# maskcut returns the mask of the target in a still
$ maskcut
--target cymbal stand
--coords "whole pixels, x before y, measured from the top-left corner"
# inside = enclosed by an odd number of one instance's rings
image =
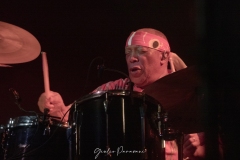
[[[178,159],[181,160],[183,159],[183,146],[184,134],[182,132],[178,132],[177,134],[177,138],[178,152]]]
[[[157,120],[158,118],[158,130],[161,141],[161,149],[160,154],[161,154],[160,156],[161,160],[165,160],[165,141],[163,137],[163,135],[164,125],[162,116],[161,111],[161,107],[162,106],[158,105]]]
[[[161,138],[161,160],[165,160],[165,141],[171,141],[176,140],[176,141],[178,148],[178,158],[179,160],[183,159],[183,133],[176,131],[170,127],[169,128],[168,121],[168,114],[165,112],[162,113],[161,107],[162,106],[158,105],[158,114],[157,112],[158,126],[159,135]]]

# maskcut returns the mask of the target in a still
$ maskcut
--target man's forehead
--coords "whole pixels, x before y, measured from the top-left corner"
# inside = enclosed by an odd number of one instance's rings
[[[139,45],[128,45],[130,46],[125,46],[125,49],[148,49],[150,47],[147,47]]]
[[[167,40],[162,37],[152,34],[145,32],[138,31],[136,32],[132,32],[128,38],[126,43],[126,47],[129,46],[134,46],[132,45],[138,46],[142,46],[155,49],[161,51],[165,51],[170,52],[170,48]]]

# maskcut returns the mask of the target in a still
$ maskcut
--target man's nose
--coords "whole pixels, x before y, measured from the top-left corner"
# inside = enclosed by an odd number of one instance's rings
[[[131,53],[129,59],[130,57],[130,61],[131,63],[139,61],[138,60],[138,56],[136,52],[133,52]]]

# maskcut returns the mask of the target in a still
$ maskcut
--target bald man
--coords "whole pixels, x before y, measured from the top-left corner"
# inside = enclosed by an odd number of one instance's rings
[[[159,79],[171,73],[182,69],[187,67],[183,61],[174,53],[170,51],[170,47],[167,39],[165,35],[161,32],[157,30],[150,28],[144,28],[133,32],[130,34],[126,42],[125,50],[126,60],[128,68],[129,78],[120,79],[106,83],[96,88],[91,94],[95,94],[102,91],[117,90],[128,90],[130,86],[129,82],[133,82],[133,91],[141,93],[145,87]],[[66,107],[60,94],[56,92],[52,92],[47,96],[44,92],[40,97],[38,103],[39,108],[42,113],[45,107],[50,109],[50,114],[54,116],[63,117],[63,121],[68,121],[69,114],[67,112],[72,105],[72,103]],[[204,133],[201,134],[194,133],[189,135],[185,135],[184,152],[184,159],[200,159],[205,157]],[[175,140],[171,141],[165,141],[165,158],[168,160],[174,160],[178,159],[178,147]],[[171,70],[168,66],[170,62]],[[66,113],[66,117],[62,116]]]

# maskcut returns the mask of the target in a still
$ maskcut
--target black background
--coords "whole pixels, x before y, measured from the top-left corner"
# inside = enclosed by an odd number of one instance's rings
[[[178,53],[187,65],[194,65],[196,60],[196,52],[193,51],[196,44],[196,19],[195,6],[194,2],[183,1],[181,2],[155,1],[149,2],[141,1],[137,3],[128,1],[102,1],[85,1],[87,2],[67,1],[18,1],[8,0],[0,5],[0,20],[15,25],[24,29],[31,33],[39,42],[41,46],[41,50],[47,53],[50,85],[51,90],[59,92],[62,96],[66,105],[70,104],[76,99],[90,92],[104,82],[124,77],[118,73],[109,72],[105,72],[100,80],[97,74],[97,65],[102,63],[101,59],[96,60],[89,69],[90,64],[93,59],[99,56],[103,57],[106,62],[106,67],[118,70],[127,73],[125,58],[124,48],[127,37],[132,31],[146,27],[155,28],[165,33],[169,40],[172,51]],[[38,111],[37,101],[40,95],[44,90],[42,63],[42,58],[40,54],[35,60],[26,63],[18,64],[13,64],[11,68],[0,67],[0,112],[3,113],[0,119],[0,123],[5,124],[9,120],[7,119],[26,114],[17,108],[8,90],[11,87],[17,91],[22,99],[21,105],[24,109]],[[88,71],[89,70],[89,77],[87,80]]]
[[[157,29],[163,32],[168,38],[172,52],[176,52],[184,61],[189,66],[200,64],[206,64],[208,71],[205,76],[209,82],[209,101],[207,110],[209,111],[209,128],[213,128],[214,134],[218,112],[221,112],[223,127],[227,141],[225,142],[230,155],[237,155],[239,135],[236,132],[239,120],[239,64],[239,24],[240,7],[239,2],[229,2],[214,0],[210,2],[206,1],[190,1],[186,0],[176,1],[172,0],[136,1],[125,0],[121,1],[56,1],[52,0],[34,1],[26,0],[22,1],[10,0],[2,0],[0,3],[0,21],[6,22],[21,27],[34,35],[41,45],[41,50],[47,52],[51,90],[59,92],[62,96],[66,105],[73,102],[76,99],[87,94],[101,84],[105,82],[119,78],[124,76],[117,73],[105,72],[100,80],[97,75],[97,65],[102,62],[99,60],[94,62],[89,70],[89,66],[92,60],[99,56],[103,57],[106,61],[105,65],[109,68],[116,69],[127,73],[124,51],[124,47],[126,39],[131,32],[140,28],[148,27]],[[8,90],[11,87],[16,89],[19,93],[22,99],[21,105],[25,109],[39,112],[37,102],[40,95],[44,91],[41,54],[39,57],[32,61],[20,64],[13,64],[11,68],[0,67],[0,124],[5,125],[10,117],[24,116],[26,113],[18,109]]]

